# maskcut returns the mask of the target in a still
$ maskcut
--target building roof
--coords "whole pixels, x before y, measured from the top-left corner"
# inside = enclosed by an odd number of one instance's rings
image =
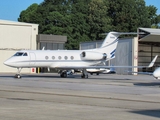
[[[0,24],[14,25],[18,25],[19,27],[19,25],[26,26],[36,26],[34,25],[38,26],[38,24],[31,23],[19,22],[14,21],[4,20],[0,19]]]
[[[151,43],[155,42],[160,44],[160,29],[148,28],[138,28],[138,33],[139,37],[138,35],[139,41],[144,42],[153,42]],[[140,34],[143,33],[145,34]]]

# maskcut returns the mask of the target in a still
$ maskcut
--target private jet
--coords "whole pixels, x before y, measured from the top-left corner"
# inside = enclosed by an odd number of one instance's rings
[[[115,58],[115,53],[118,42],[118,38],[120,35],[129,34],[134,34],[132,33],[125,33],[113,32],[109,32],[106,36],[100,48],[84,50],[22,50],[17,52],[12,56],[4,62],[4,64],[10,67],[17,68],[17,73],[15,76],[15,78],[21,78],[21,74],[20,73],[23,67],[24,68],[31,68],[42,67],[58,69],[60,74],[60,77],[67,77],[68,73],[71,73],[68,71],[72,71],[77,69],[82,71],[81,78],[88,78],[88,74],[86,69],[91,68],[105,68],[114,67],[112,66],[96,66],[98,65],[114,58]]]

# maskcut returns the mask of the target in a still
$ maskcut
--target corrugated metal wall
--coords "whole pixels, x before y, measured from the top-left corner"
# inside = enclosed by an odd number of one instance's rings
[[[115,57],[116,55],[115,59],[112,59],[110,63],[111,65],[116,66],[132,66],[132,41],[133,39],[131,38],[127,38],[129,39],[120,39],[116,50]],[[132,68],[115,68],[116,73],[119,74],[128,74],[127,70],[128,71],[132,71]]]

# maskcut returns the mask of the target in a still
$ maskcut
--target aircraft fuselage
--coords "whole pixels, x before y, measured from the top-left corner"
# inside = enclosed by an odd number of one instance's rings
[[[93,60],[95,59],[88,60],[84,60],[81,55],[81,53],[84,51],[79,50],[75,51],[77,50],[26,50],[28,51],[23,50],[25,51],[20,51],[15,54],[15,55],[11,57],[3,63],[11,67],[21,68],[32,67],[49,67],[54,68],[64,66],[89,66],[93,65],[98,64],[102,61],[98,60]]]

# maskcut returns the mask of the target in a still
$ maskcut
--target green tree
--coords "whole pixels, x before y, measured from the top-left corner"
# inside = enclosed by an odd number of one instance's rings
[[[148,11],[149,15],[148,19],[149,17],[151,24],[152,29],[153,28],[159,28],[160,20],[160,15],[158,15],[156,14],[157,10],[157,8],[155,6],[151,5],[149,6],[147,6]]]
[[[89,27],[90,25],[90,31],[89,36],[91,39],[92,40],[97,40],[102,39],[102,36],[99,34],[103,33],[108,32],[112,30],[111,25],[111,20],[108,16],[108,12],[107,12],[109,7],[108,5],[108,1],[100,0],[93,0],[89,3],[88,8],[88,18],[87,16]]]
[[[146,7],[145,4],[144,0],[109,0],[109,6],[110,6],[109,10],[109,14],[108,14],[111,18],[112,20],[113,30],[118,31],[136,31],[138,27],[150,27],[150,23],[148,17],[148,12]]]
[[[149,15],[147,7],[144,0],[135,0],[136,4],[136,10],[138,14],[137,13],[137,18],[138,22],[136,27],[138,28],[139,27],[145,27],[150,28],[151,26],[151,21],[149,17],[148,18]]]
[[[160,15],[156,15],[157,8],[153,6],[146,6],[144,0],[44,0],[41,4],[37,5],[38,4],[33,4],[26,9],[27,10],[22,11],[17,21],[23,22],[34,23],[39,24],[39,34],[43,34],[66,35],[68,40],[66,46],[67,49],[79,49],[79,43],[81,42],[93,40],[98,40],[104,38],[99,34],[111,31],[118,31],[118,32],[122,31],[127,32],[132,31],[132,32],[136,31],[138,27],[151,27],[158,28],[160,21]]]
[[[67,36],[69,40],[68,39],[68,44],[65,46],[69,49],[78,49],[79,47],[79,43],[85,41],[89,41],[90,39],[88,35],[89,33],[90,27],[87,21],[88,7],[88,2],[89,4],[90,0],[71,0],[70,3],[71,8],[70,11],[71,24],[69,25],[72,30],[70,34],[67,35],[69,36]]]
[[[30,20],[34,19],[32,17],[35,13],[36,15],[36,11],[38,7],[38,4],[34,3],[35,4],[30,5],[27,9],[22,11],[20,14],[20,15],[18,19],[19,22],[33,22]]]

